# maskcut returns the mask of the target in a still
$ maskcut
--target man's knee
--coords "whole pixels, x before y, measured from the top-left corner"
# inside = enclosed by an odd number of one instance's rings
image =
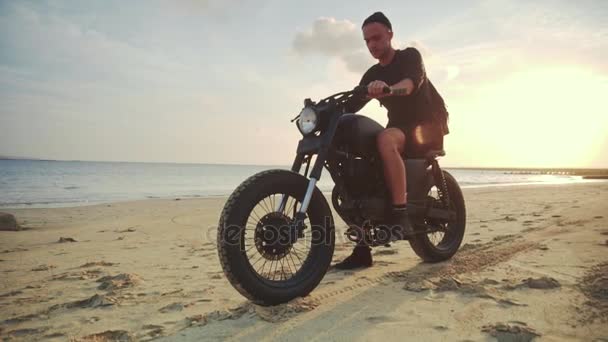
[[[405,142],[405,140],[402,132],[394,128],[388,128],[379,133],[376,140],[376,144],[379,152],[383,153],[386,152],[391,152],[395,150],[399,151],[403,149]]]
[[[392,139],[389,134],[387,134],[386,130],[381,131],[376,138],[376,144],[379,150],[380,150],[384,147],[389,146],[392,144]]]

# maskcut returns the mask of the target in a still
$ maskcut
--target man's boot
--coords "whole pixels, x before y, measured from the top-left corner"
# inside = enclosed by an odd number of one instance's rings
[[[373,264],[371,253],[371,248],[367,245],[361,243],[356,245],[352,252],[350,256],[349,256],[341,262],[333,266],[337,269],[346,270],[360,268],[369,267]]]
[[[389,212],[386,214],[384,222],[377,225],[376,236],[376,242],[380,244],[388,244],[394,241],[407,239],[409,237],[413,235],[414,231],[413,227],[410,221],[406,205],[393,205]]]
[[[410,221],[408,213],[407,206],[394,206],[391,210],[390,217],[388,221],[391,234],[390,241],[402,240],[414,234],[414,230],[413,226]]]

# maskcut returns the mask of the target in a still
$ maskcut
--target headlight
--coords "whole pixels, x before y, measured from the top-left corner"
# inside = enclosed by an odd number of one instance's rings
[[[300,114],[299,119],[297,123],[299,129],[304,136],[313,132],[314,132],[317,127],[318,123],[318,116],[316,112],[310,107],[305,107]]]

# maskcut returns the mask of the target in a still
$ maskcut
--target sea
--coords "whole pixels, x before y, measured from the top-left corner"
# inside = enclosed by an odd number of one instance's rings
[[[238,185],[250,176],[261,171],[271,169],[290,169],[287,165],[279,166],[200,164],[117,162],[19,160],[0,160],[0,208],[44,208],[77,206],[156,198],[188,198],[228,196]],[[515,172],[511,170],[489,169],[468,169],[446,168],[458,181],[462,188],[540,184],[555,184],[585,182],[593,182],[578,176],[563,174],[547,174],[539,172]],[[333,183],[328,173],[324,171],[318,185],[322,192],[331,192]]]

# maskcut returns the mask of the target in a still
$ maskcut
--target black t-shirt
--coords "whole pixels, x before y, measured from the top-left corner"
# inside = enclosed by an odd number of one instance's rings
[[[367,85],[371,82],[377,80],[383,81],[391,86],[407,78],[411,79],[415,86],[413,93],[407,96],[389,96],[379,99],[380,103],[387,108],[389,121],[387,126],[412,127],[421,123],[428,123],[432,122],[443,126],[444,134],[447,134],[447,113],[444,102],[440,95],[427,77],[422,57],[418,50],[410,47],[403,50],[396,50],[395,55],[390,64],[383,66],[378,63],[369,68],[360,81],[360,85]],[[356,113],[370,100],[363,100],[354,104],[349,109]]]

